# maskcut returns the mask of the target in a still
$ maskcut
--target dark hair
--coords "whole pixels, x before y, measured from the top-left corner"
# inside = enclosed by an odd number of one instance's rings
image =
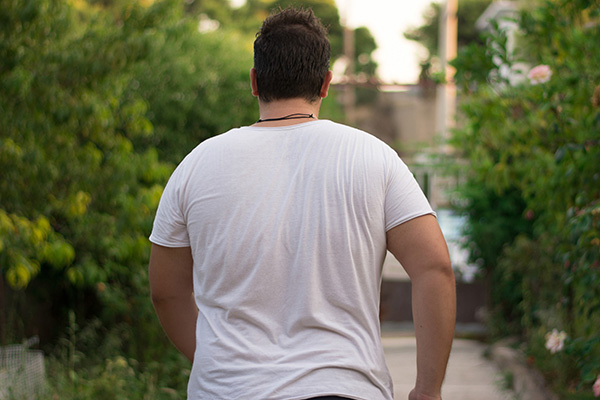
[[[268,102],[273,100],[295,98],[303,98],[311,102],[316,101],[319,97],[322,84],[329,69],[330,47],[326,29],[311,9],[297,9],[289,7],[271,15],[264,21],[254,43],[254,65],[257,75],[257,84],[259,96],[262,101]]]

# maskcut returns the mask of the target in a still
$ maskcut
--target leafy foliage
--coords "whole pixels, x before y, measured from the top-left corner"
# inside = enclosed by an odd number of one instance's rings
[[[100,319],[94,319],[82,326],[77,322],[74,312],[69,312],[66,334],[53,349],[47,362],[48,384],[47,394],[49,398],[57,397],[68,400],[101,399],[105,398],[163,400],[184,399],[190,370],[190,363],[170,345],[167,351],[160,356],[160,361],[154,360],[142,363],[135,359],[125,356],[121,352],[123,337],[127,335],[129,328],[122,326],[107,330],[103,328]]]
[[[171,21],[165,19],[166,10],[156,9],[153,15],[146,15],[141,18],[129,17],[133,20],[129,29],[122,29],[121,41],[134,43],[139,40],[144,52],[144,60],[133,65],[131,69],[132,78],[124,95],[128,98],[142,98],[147,108],[147,117],[154,130],[153,135],[134,139],[134,145],[143,148],[157,148],[159,159],[177,163],[202,140],[254,120],[258,112],[255,99],[250,95],[249,72],[252,62],[251,52],[246,48],[247,42],[238,35],[230,35],[221,30],[202,34],[197,33],[197,22],[192,19],[181,20],[181,15],[175,15]],[[144,28],[148,19],[160,17],[163,28],[159,30]]]
[[[600,61],[600,54],[593,50],[600,39],[600,9],[592,2],[572,2],[564,0],[551,0],[523,13],[519,20],[521,35],[513,52],[508,46],[505,33],[497,30],[487,36],[485,46],[472,45],[455,60],[457,84],[466,95],[461,104],[460,128],[453,133],[452,142],[468,161],[469,167],[465,172],[467,184],[460,190],[460,204],[467,204],[463,209],[468,216],[473,258],[481,260],[491,279],[492,301],[492,320],[498,334],[520,334],[528,342],[530,354],[554,383],[558,392],[568,398],[578,391],[590,391],[592,379],[600,373],[600,320],[597,316],[600,308],[600,231],[599,227],[600,177],[600,105],[595,98],[600,82],[597,66]],[[566,331],[568,337],[563,354],[550,356],[544,346],[544,334],[555,328]],[[539,82],[518,74],[518,63],[547,65],[552,74],[547,81]]]
[[[199,142],[235,126],[251,124],[258,116],[256,100],[251,96],[248,73],[252,64],[251,35],[235,28],[239,15],[227,8],[227,12],[216,12],[225,2],[219,0],[183,3],[173,0],[131,2],[115,0],[65,2],[60,0],[0,0],[0,233],[0,345],[36,334],[50,355],[51,396],[70,399],[97,398],[142,398],[161,399],[184,398],[188,362],[172,348],[157,321],[150,300],[146,269],[149,252],[148,236],[162,189],[177,162]],[[219,20],[225,28],[210,32],[200,31],[197,17],[202,14]],[[333,100],[325,101],[322,116],[334,114],[339,109]],[[326,3],[332,17],[338,15],[332,1]]]
[[[247,76],[251,61],[250,52],[236,39],[198,32],[197,23],[185,17],[181,6],[173,1],[157,2],[148,7],[126,3],[118,12],[113,8],[108,11],[83,4],[76,8],[57,0],[34,1],[23,3],[4,0],[0,12],[0,126],[0,170],[4,171],[0,186],[0,271],[3,301],[2,321],[0,338],[7,341],[5,328],[17,337],[39,333],[45,341],[60,335],[69,309],[75,310],[80,320],[100,316],[107,329],[126,323],[133,327],[121,344],[126,353],[143,361],[145,356],[152,356],[150,342],[165,341],[150,306],[146,272],[149,243],[147,238],[164,183],[175,165],[195,144],[236,124],[248,124],[256,115],[256,102],[249,93]]]
[[[409,29],[404,33],[404,37],[417,42],[424,46],[427,51],[427,55],[421,66],[425,69],[430,68],[432,61],[438,57],[439,51],[439,33],[440,17],[443,11],[443,2],[432,2],[423,14],[423,25]],[[459,0],[457,10],[457,49],[461,49],[474,43],[482,44],[480,33],[475,29],[475,22],[492,2],[491,0]]]

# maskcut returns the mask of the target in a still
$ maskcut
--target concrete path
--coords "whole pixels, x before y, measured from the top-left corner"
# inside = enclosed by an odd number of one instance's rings
[[[475,340],[455,339],[450,358],[445,381],[442,392],[442,400],[511,400],[515,398],[512,392],[502,389],[502,375],[499,369],[489,360],[484,357],[485,346]],[[388,367],[393,379],[395,400],[407,400],[409,392],[413,387],[416,375],[416,342],[413,336],[385,334],[382,339]]]

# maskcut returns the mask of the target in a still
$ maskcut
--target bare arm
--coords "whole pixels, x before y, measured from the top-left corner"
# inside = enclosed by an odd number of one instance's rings
[[[196,343],[195,336],[198,311],[195,304],[193,294],[193,261],[190,247],[180,248],[169,248],[153,244],[149,264],[149,275],[152,301],[161,324],[165,332],[177,349],[193,362]]]
[[[413,315],[417,345],[417,379],[415,388],[410,395],[409,400],[441,400],[441,388],[450,352],[454,331],[456,312],[455,282],[446,244],[436,219],[433,215],[426,215],[414,219],[393,228],[387,232],[387,246],[406,270],[412,282],[412,299]]]

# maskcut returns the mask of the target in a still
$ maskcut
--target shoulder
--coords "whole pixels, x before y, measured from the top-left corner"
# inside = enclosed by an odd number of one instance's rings
[[[221,151],[218,149],[224,149],[228,147],[227,142],[229,141],[228,136],[231,133],[240,129],[233,129],[226,132],[209,138],[196,145],[176,166],[169,180],[172,185],[179,181],[184,181],[193,171],[198,165],[204,162],[210,162],[219,158]],[[213,160],[207,159],[212,158]]]
[[[316,126],[322,130],[345,136],[352,139],[363,142],[367,145],[380,148],[385,151],[390,151],[397,155],[397,153],[386,143],[371,133],[364,130],[328,120],[319,120],[320,124]]]
[[[235,128],[220,134],[216,135],[204,140],[200,143],[190,152],[186,158],[195,156],[207,150],[211,150],[226,145],[233,140],[235,140],[243,130],[245,128]]]
[[[220,148],[226,148],[237,135],[235,134],[240,132],[242,128],[236,128],[206,139],[201,142],[186,155],[179,165],[180,166],[194,163],[200,158],[204,157],[207,155],[212,154]]]

